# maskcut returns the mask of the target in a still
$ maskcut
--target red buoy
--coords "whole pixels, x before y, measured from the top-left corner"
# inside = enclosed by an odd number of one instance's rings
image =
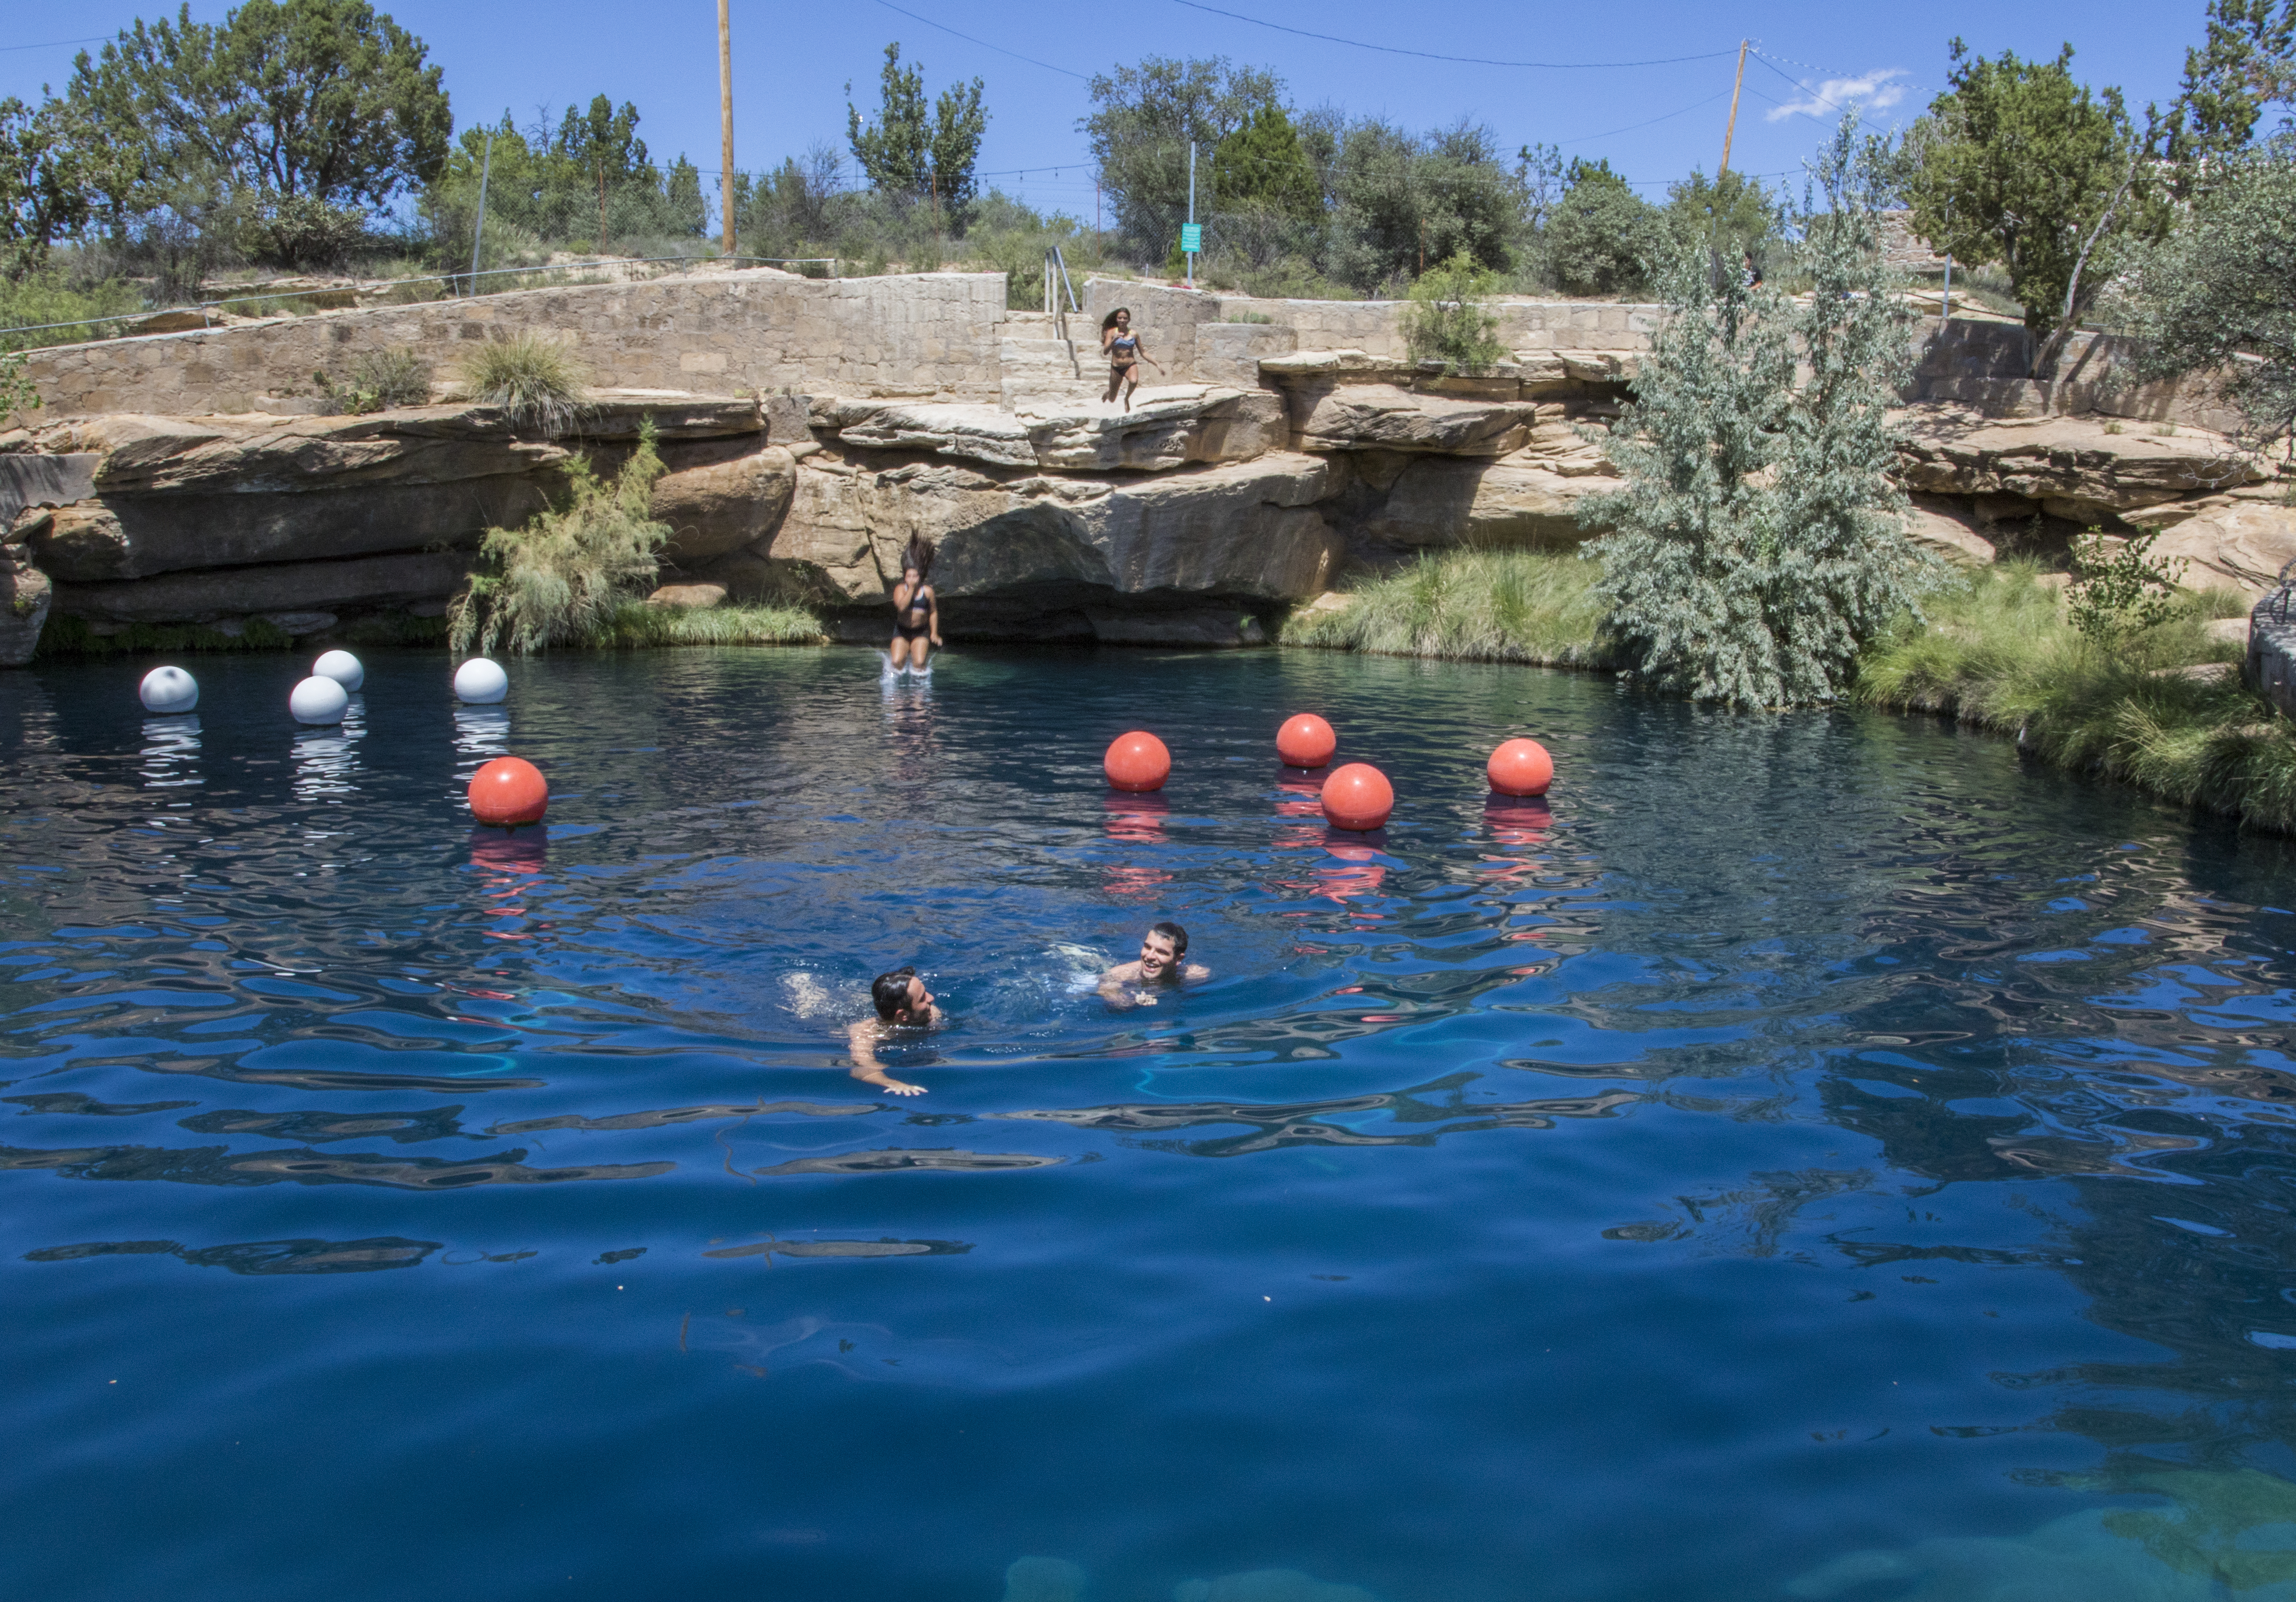
[[[473,773],[467,791],[471,810],[482,824],[505,828],[541,822],[546,810],[549,789],[542,773],[530,764],[518,757],[504,756],[487,762]]]
[[[1502,743],[1492,752],[1486,767],[1491,789],[1505,795],[1518,797],[1544,796],[1553,781],[1554,764],[1548,751],[1536,740],[1514,738]]]
[[[1281,760],[1290,766],[1305,769],[1321,768],[1329,763],[1336,749],[1336,735],[1328,722],[1312,713],[1294,715],[1282,725],[1276,736],[1276,748]]]
[[[1352,763],[1336,769],[1324,781],[1321,797],[1324,815],[1332,827],[1362,832],[1378,829],[1388,821],[1394,805],[1393,789],[1385,775],[1368,764]]]
[[[1170,755],[1161,740],[1151,733],[1136,730],[1119,736],[1108,748],[1103,764],[1109,785],[1116,789],[1134,793],[1159,790],[1170,774],[1171,764]]]

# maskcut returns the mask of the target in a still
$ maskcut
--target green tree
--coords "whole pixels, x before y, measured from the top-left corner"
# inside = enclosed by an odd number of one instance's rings
[[[1185,219],[1188,192],[1189,143],[1197,144],[1200,159],[1210,157],[1223,140],[1241,128],[1263,105],[1282,105],[1283,84],[1275,74],[1259,69],[1233,66],[1225,57],[1185,60],[1153,55],[1092,78],[1087,87],[1095,110],[1078,125],[1086,136],[1118,231],[1139,246],[1162,255]]]
[[[1320,217],[1324,208],[1324,184],[1286,109],[1277,101],[1264,102],[1213,148],[1211,161],[1212,199],[1218,208],[1274,212],[1302,221]]]
[[[2071,45],[2064,45],[2054,61],[2025,61],[2006,51],[1997,60],[1972,57],[1958,37],[1948,46],[1956,67],[1913,137],[1922,157],[1907,184],[1916,233],[1966,264],[2002,263],[2030,329],[2038,334],[2071,327],[2102,288],[2106,275],[2098,270],[2124,241],[2159,237],[2168,219],[2146,168],[2155,134],[2133,127],[2118,88],[2106,88],[2095,97],[2070,75]]]
[[[1694,170],[1687,179],[1677,181],[1669,186],[1669,202],[1664,210],[1666,225],[1677,243],[1710,251],[1731,270],[1736,272],[1742,258],[1751,255],[1759,262],[1777,230],[1782,205],[1757,178],[1729,171],[1710,181],[1702,171]]]
[[[2209,0],[2203,45],[2187,51],[2181,91],[2169,125],[2167,150],[2184,191],[2214,163],[2248,147],[2265,107],[2296,98],[2296,0]]]
[[[2243,443],[2254,450],[2296,435],[2296,137],[2284,136],[2266,149],[2226,159],[2218,179],[2195,198],[2186,225],[2140,257],[2121,281],[2117,298],[2127,327],[2139,339],[2136,372],[2144,380],[2168,380],[2204,372],[2209,387],[2244,419]]]
[[[13,282],[45,266],[53,241],[84,225],[91,213],[91,176],[85,143],[70,136],[69,107],[52,99],[36,110],[14,97],[0,100],[0,273]]]
[[[1668,310],[1607,449],[1628,479],[1625,489],[1589,499],[1579,515],[1588,527],[1612,530],[1584,548],[1604,564],[1598,591],[1610,604],[1610,625],[1643,682],[1740,707],[1779,707],[1832,701],[1846,683],[1861,645],[1914,604],[1927,566],[1904,535],[1902,496],[1887,476],[1894,457],[1887,416],[1909,360],[1906,309],[1880,255],[1879,144],[1856,142],[1854,118],[1846,118],[1815,167],[1818,192],[1799,218],[1814,293],[1800,309],[1772,287],[1749,288],[1737,272],[1716,272],[1707,250],[1669,251],[1658,268]],[[1796,393],[1797,356],[1810,376]]]
[[[1546,224],[1546,249],[1549,270],[1564,290],[1579,295],[1605,295],[1636,290],[1647,281],[1652,265],[1662,251],[1665,230],[1660,210],[1637,196],[1623,177],[1611,169],[1606,159],[1591,163],[1574,158],[1565,175],[1565,187]]]
[[[922,67],[901,68],[898,42],[886,46],[878,116],[865,126],[858,110],[849,102],[849,142],[858,164],[873,186],[887,192],[914,197],[931,193],[950,218],[954,229],[960,233],[975,192],[974,170],[988,115],[981,106],[982,79],[941,92],[928,113]]]
[[[1379,119],[1363,119],[1339,130],[1329,184],[1335,201],[1327,257],[1331,274],[1367,291],[1410,278],[1463,252],[1485,269],[1507,272],[1516,266],[1523,208],[1521,178],[1507,164],[1492,130],[1470,121],[1420,136]]]
[[[425,65],[426,45],[362,0],[246,0],[217,26],[194,22],[185,4],[175,21],[137,22],[94,57],[80,52],[67,94],[101,139],[118,148],[115,205],[131,211],[168,204],[170,180],[214,177],[266,196],[304,197],[337,207],[381,206],[405,189],[434,178],[447,157],[452,119],[439,67]]]

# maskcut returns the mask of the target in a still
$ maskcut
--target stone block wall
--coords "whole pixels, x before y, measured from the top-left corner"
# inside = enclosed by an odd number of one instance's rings
[[[251,412],[261,396],[312,393],[315,369],[342,378],[359,355],[406,345],[433,361],[439,380],[451,380],[458,352],[494,338],[529,331],[566,339],[602,385],[720,394],[755,389],[995,401],[999,394],[999,347],[1006,312],[1003,274],[930,274],[824,281],[753,269],[638,283],[546,289],[406,307],[357,309],[33,351],[27,370],[44,398],[43,420],[112,413],[193,415]]]

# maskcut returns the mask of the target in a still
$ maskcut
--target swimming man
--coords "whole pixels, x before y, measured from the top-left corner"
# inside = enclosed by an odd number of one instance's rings
[[[903,1043],[945,1022],[946,1017],[911,966],[880,974],[872,983],[872,996],[876,1018],[852,1023],[848,1033],[849,1048],[854,1059],[851,1076],[905,1097],[926,1093],[926,1088],[895,1079],[885,1071],[875,1052],[881,1044]]]
[[[1111,968],[1100,981],[1099,993],[1111,1005],[1120,1008],[1157,1003],[1152,989],[1177,986],[1209,977],[1206,966],[1185,962],[1189,937],[1182,926],[1169,920],[1155,923],[1143,937],[1137,960]]]

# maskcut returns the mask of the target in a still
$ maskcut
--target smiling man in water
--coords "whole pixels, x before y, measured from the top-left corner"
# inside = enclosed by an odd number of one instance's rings
[[[906,967],[879,975],[872,983],[872,996],[876,1018],[854,1022],[848,1030],[848,1042],[854,1062],[851,1076],[905,1097],[926,1093],[926,1088],[898,1080],[889,1075],[876,1055],[879,1045],[906,1044],[947,1020],[913,967]]]
[[[1144,935],[1137,960],[1109,969],[1099,985],[1100,995],[1112,1006],[1154,1005],[1157,999],[1152,991],[1208,978],[1210,970],[1202,965],[1185,962],[1189,938],[1183,926],[1168,920],[1157,922]]]

